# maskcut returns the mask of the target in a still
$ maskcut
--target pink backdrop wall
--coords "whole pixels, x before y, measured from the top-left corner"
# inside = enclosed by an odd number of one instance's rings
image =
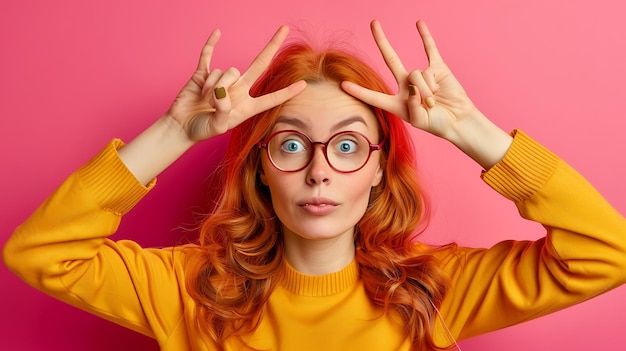
[[[626,9],[621,0],[555,1],[538,0],[426,1],[380,1],[376,2],[324,0],[302,2],[283,0],[247,1],[99,0],[3,0],[0,6],[0,111],[0,190],[0,244],[66,176],[115,136],[128,140],[163,113],[195,66],[198,52],[211,30],[218,27],[224,31],[214,62],[214,67],[236,66],[243,70],[280,23],[299,24],[317,31],[353,33],[355,46],[363,50],[380,69],[384,67],[367,30],[370,19],[379,18],[408,67],[423,67],[425,61],[414,26],[415,19],[425,18],[439,44],[442,54],[480,108],[504,129],[521,128],[562,156],[590,180],[622,214],[626,214],[625,157],[626,104],[624,85],[626,81],[626,23],[621,16]],[[542,235],[542,227],[519,220],[512,205],[490,191],[479,179],[480,168],[448,144],[417,131],[417,148],[433,205],[434,218],[427,240],[485,246],[503,239],[533,239]],[[157,350],[155,342],[58,302],[25,285],[2,265],[0,269],[0,350]],[[538,320],[462,342],[463,350],[585,350],[622,349],[626,307],[626,288],[620,288],[593,300]],[[192,221],[192,211],[205,202],[206,178],[221,155],[224,139],[215,139],[193,150],[160,176],[159,185],[125,220],[116,238],[131,238],[145,245],[170,245],[181,239],[183,226]]]

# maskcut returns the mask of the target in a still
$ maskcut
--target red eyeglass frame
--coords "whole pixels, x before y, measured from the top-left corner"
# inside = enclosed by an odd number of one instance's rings
[[[272,138],[281,133],[294,133],[304,137],[310,142],[312,148],[314,149],[316,145],[321,145],[324,150],[323,154],[328,164],[334,171],[346,174],[358,171],[364,167],[368,162],[371,156],[372,152],[382,150],[382,147],[385,141],[384,139],[378,144],[373,144],[367,136],[360,132],[354,131],[340,131],[330,136],[326,142],[314,141],[307,135],[300,131],[296,130],[280,130],[272,134],[264,141],[257,143],[257,147],[260,148],[265,149],[267,156],[271,163],[277,170],[288,173],[298,172],[309,166],[312,161],[314,156],[314,152],[311,152],[309,159],[303,167],[295,170],[286,170],[277,166],[271,156],[268,146]],[[327,152],[328,148],[327,147],[328,143],[334,138],[343,134],[357,134],[363,137],[367,142],[369,146],[369,151],[367,157],[361,166],[354,170],[348,171],[343,171],[334,167],[329,160]]]

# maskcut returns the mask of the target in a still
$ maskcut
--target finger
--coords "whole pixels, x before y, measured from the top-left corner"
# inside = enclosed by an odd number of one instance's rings
[[[427,108],[422,104],[420,102],[419,98],[412,99],[411,96],[408,101],[409,111],[409,116],[410,116],[407,120],[410,124],[417,128],[424,129],[428,125],[428,121],[429,115]]]
[[[431,69],[426,69],[426,70],[422,72],[422,76],[425,81],[432,92],[434,94],[436,94],[440,87],[436,80],[436,78],[433,70]]]
[[[211,91],[215,86],[217,82],[221,77],[223,74],[222,70],[217,69],[213,69],[208,75],[202,87],[202,96],[204,97],[208,95],[207,93]]]
[[[212,32],[202,50],[198,64],[197,71],[201,73],[204,79],[210,71],[209,67],[213,52],[216,45],[221,35],[221,30],[217,29]]]
[[[289,28],[285,25],[281,25],[270,40],[256,57],[241,78],[251,86],[269,65],[272,59],[286,38],[289,32]]]
[[[437,62],[441,62],[443,61],[437,47],[435,42],[429,30],[424,21],[421,20],[416,23],[416,26],[420,34],[426,54],[428,58],[429,63]]]
[[[229,112],[231,108],[231,100],[228,93],[228,89],[234,84],[238,81],[241,75],[237,69],[233,67],[231,67],[222,74],[219,78],[214,85],[213,93],[214,105],[216,109],[216,114],[224,112]]]
[[[251,115],[255,115],[263,111],[270,109],[279,105],[292,98],[300,93],[306,88],[307,84],[305,81],[299,81],[292,84],[287,87],[274,92],[269,94],[264,95],[254,99],[255,101],[254,110]]]
[[[429,107],[433,107],[435,104],[435,100],[434,95],[429,86],[426,82],[423,76],[421,71],[417,70],[413,70],[409,75],[409,83],[413,85],[417,90],[419,94],[419,100],[423,104]]]
[[[371,90],[349,81],[345,81],[340,84],[343,90],[352,96],[371,106],[377,107],[384,110],[392,113],[399,117],[405,119],[409,117],[405,107],[406,104],[402,103],[398,103],[398,99],[394,96]]]
[[[387,65],[396,79],[397,82],[400,83],[402,79],[406,74],[407,72],[400,58],[391,45],[387,39],[384,33],[380,24],[377,20],[373,20],[370,25],[373,36],[378,47]]]

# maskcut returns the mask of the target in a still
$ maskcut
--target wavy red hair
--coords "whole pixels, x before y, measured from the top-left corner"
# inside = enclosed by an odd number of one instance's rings
[[[200,306],[199,324],[221,348],[227,337],[252,332],[258,325],[266,302],[282,275],[283,247],[280,222],[274,213],[268,189],[259,181],[260,151],[255,144],[268,135],[278,114],[280,106],[257,115],[233,129],[228,147],[219,171],[222,177],[223,190],[214,210],[203,222],[200,229],[200,250],[190,258],[187,285],[190,293]],[[413,240],[426,219],[425,203],[417,178],[412,143],[404,124],[399,118],[377,108],[371,107],[378,120],[380,131],[385,141],[382,153],[383,181],[372,190],[368,209],[356,226],[356,256],[362,280],[369,298],[381,308],[381,313],[398,313],[403,320],[404,333],[416,349],[424,346],[438,350],[433,341],[432,327],[435,316],[435,306],[440,304],[446,289],[445,279],[431,255],[416,251]],[[311,83],[322,81],[336,82],[350,81],[370,89],[386,93],[390,92],[381,77],[355,56],[339,50],[316,50],[305,44],[296,43],[285,46],[276,56],[267,70],[251,90],[251,95],[258,96],[275,91],[301,79]]]

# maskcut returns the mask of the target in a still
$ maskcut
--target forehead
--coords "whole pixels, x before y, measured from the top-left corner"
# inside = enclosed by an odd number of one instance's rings
[[[283,129],[287,127],[297,127],[306,131],[323,133],[339,128],[361,130],[365,132],[378,130],[378,123],[374,114],[366,104],[344,92],[337,84],[326,82],[308,84],[303,92],[283,104],[279,112],[275,129]]]

